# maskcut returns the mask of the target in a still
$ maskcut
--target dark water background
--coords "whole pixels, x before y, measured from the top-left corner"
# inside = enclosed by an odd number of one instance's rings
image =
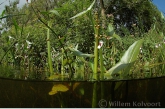
[[[24,108],[28,107],[29,108],[33,107],[34,108],[40,108],[45,107],[43,108],[56,107],[89,107],[89,109],[92,105],[93,86],[95,82],[97,85],[97,100],[98,104],[97,107],[139,107],[137,108],[144,107],[165,107],[165,77],[158,77],[160,78],[144,79],[131,80],[117,81],[106,81],[94,82],[84,81],[80,82],[72,81],[50,81],[24,80],[12,79],[0,78],[0,107],[6,108],[9,107],[17,108],[21,107]],[[65,92],[58,92],[57,94],[51,95],[48,94],[51,90],[54,84],[62,84],[66,86],[69,90]],[[76,83],[80,84],[73,91],[73,84],[75,84]],[[103,86],[105,90],[102,90],[101,86]],[[109,105],[113,103],[115,104],[112,106]],[[102,99],[104,101],[101,103]],[[145,104],[148,103],[148,105]]]

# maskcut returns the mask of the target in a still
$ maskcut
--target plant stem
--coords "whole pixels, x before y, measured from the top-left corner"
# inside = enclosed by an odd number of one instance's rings
[[[65,49],[61,48],[62,49],[62,53],[61,62],[62,63],[61,68],[61,70],[62,82],[64,78],[63,79],[64,75],[64,50]]]
[[[104,99],[104,82],[101,82],[101,99]]]
[[[50,72],[50,76],[53,75],[53,68],[52,61],[51,52],[50,39],[50,31],[48,27],[47,30],[47,43],[48,57],[48,63]],[[48,21],[48,26],[50,26],[50,21]]]
[[[50,29],[50,30],[57,39],[58,37],[58,36],[54,30],[44,22],[41,18],[41,16],[39,16],[32,5],[31,6],[31,7],[35,14],[39,20],[40,21],[48,28]],[[66,51],[65,53],[66,49],[65,49],[63,44],[60,39],[59,42],[61,46],[64,50],[64,53],[67,59],[69,59],[67,53]],[[72,78],[73,74],[73,70],[71,66],[71,64],[69,64],[69,69],[70,67],[71,74],[69,78],[70,80]],[[39,13],[40,11],[36,8]]]
[[[94,70],[93,79],[97,80],[98,78],[97,79],[98,65],[98,47],[97,49],[98,45],[99,36],[98,38],[99,34],[99,30],[98,19],[98,13],[94,14],[96,15],[95,25],[94,26],[95,40],[94,54],[95,58],[94,56]]]
[[[99,79],[103,80],[104,78],[104,74],[103,61],[102,48],[100,48],[99,51],[100,63],[101,74],[101,78]]]
[[[92,108],[96,108],[97,106],[97,83],[96,81],[93,85],[93,91],[92,104]]]
[[[103,61],[102,48],[99,49],[100,63],[101,75],[100,79],[103,80],[104,78],[104,74]],[[104,99],[104,82],[101,82],[101,99]]]
[[[99,36],[98,38],[99,34],[99,30],[98,19],[98,13],[95,13],[96,19],[94,25],[95,40],[94,55],[95,56],[94,59],[94,69],[93,76],[93,80],[98,80],[98,74],[97,76],[98,72],[97,74],[98,70],[98,47],[97,49],[98,45]],[[92,108],[96,108],[97,104],[97,82],[95,82],[93,87],[93,91],[92,104]]]

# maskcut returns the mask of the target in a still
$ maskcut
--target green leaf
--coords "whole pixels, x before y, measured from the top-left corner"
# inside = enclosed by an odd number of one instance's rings
[[[0,16],[3,17],[5,13],[5,10],[3,10]]]
[[[165,17],[161,11],[161,17],[164,21],[165,19]]]
[[[135,42],[130,46],[121,59],[122,64],[123,63],[127,63],[125,64],[133,62],[136,60],[140,50],[140,48],[143,42],[143,39],[139,40]]]
[[[107,71],[108,72],[104,74],[104,76],[107,80],[108,79],[116,77],[116,75],[120,75],[119,71],[120,71],[127,67],[127,65],[128,67],[130,63],[127,64],[123,63],[121,61],[117,63],[117,64]]]
[[[111,77],[115,77],[114,76],[119,74],[119,70],[120,71],[126,68],[126,69],[130,69],[127,67],[131,67],[131,64],[133,64],[135,60],[136,60],[140,50],[140,48],[143,42],[143,39],[139,40],[135,42],[130,46],[121,59],[120,62],[119,62],[105,73],[104,77],[108,79],[113,78]],[[128,73],[130,72],[125,72]],[[123,75],[125,75],[124,73]]]
[[[92,54],[87,54],[83,53],[78,50],[74,48],[69,47],[70,51],[72,51],[73,55],[81,57],[94,57],[94,55]]]
[[[118,35],[114,33],[113,36],[115,38],[121,43],[119,44],[122,44],[122,40],[119,35]]]
[[[57,10],[50,10],[49,12],[53,13],[58,16],[60,16],[60,15]]]
[[[82,15],[88,12],[89,11],[90,11],[94,4],[96,0],[94,0],[90,6],[89,6],[87,10],[81,12],[70,18],[71,19],[73,19]]]
[[[18,24],[16,20],[14,18],[13,21],[16,32],[16,34],[18,34],[18,30],[22,30],[21,29]]]
[[[21,14],[13,15],[9,14],[11,15],[1,16],[0,19],[3,19],[9,17],[18,16],[23,15],[27,15],[25,14]]]
[[[94,66],[93,62],[88,62],[88,63],[94,73]]]
[[[90,8],[89,6],[87,10],[89,10],[87,11],[91,10],[91,9],[93,6],[96,0],[94,0],[90,6]]]
[[[111,23],[108,24],[107,33],[108,36],[113,36],[114,33],[114,29]]]

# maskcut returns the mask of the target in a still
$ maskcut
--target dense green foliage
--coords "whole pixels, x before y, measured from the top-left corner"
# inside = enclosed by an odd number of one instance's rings
[[[102,48],[102,54],[101,52],[103,58],[99,57],[98,60],[103,60],[102,64],[99,64],[97,69],[94,69],[99,72],[104,72],[119,62],[121,57],[131,44],[141,38],[144,38],[145,40],[142,47],[143,52],[139,56],[139,58],[134,66],[134,72],[139,72],[138,68],[141,68],[141,64],[148,64],[148,68],[153,65],[157,63],[157,65],[163,62],[164,58],[164,47],[165,21],[164,17],[152,3],[150,0],[96,0],[96,2],[91,10],[83,15],[78,17],[75,19],[69,19],[78,13],[79,13],[87,9],[93,1],[91,0],[31,0],[31,3],[27,3],[21,8],[16,7],[19,1],[11,2],[9,6],[6,6],[4,13],[2,13],[2,16],[9,16],[4,19],[1,19],[1,24],[3,28],[1,29],[0,44],[1,48],[0,49],[0,62],[6,65],[12,65],[17,68],[27,69],[30,71],[38,70],[41,69],[48,72],[47,75],[49,75],[49,66],[47,49],[47,41],[50,41],[52,61],[53,61],[53,69],[55,73],[63,72],[78,72],[76,78],[82,79],[93,71],[92,67],[94,63],[93,62],[93,58],[87,56],[83,58],[73,55],[69,47],[77,48],[79,53],[94,54],[94,44],[96,40],[95,37],[96,32],[95,31],[94,24],[98,23],[99,27],[99,40],[103,40],[104,44]],[[51,38],[47,39],[47,29],[50,29],[50,37]],[[99,13],[98,14],[98,21],[96,21],[95,12]],[[161,47],[156,48],[156,43],[157,45],[161,44]],[[51,29],[48,25],[48,22],[52,23],[51,24]],[[112,29],[114,31],[109,31]],[[73,74],[69,74],[70,76]]]

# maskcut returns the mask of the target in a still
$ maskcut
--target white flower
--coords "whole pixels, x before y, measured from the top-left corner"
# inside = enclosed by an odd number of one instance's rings
[[[16,51],[18,51],[19,44],[17,42],[15,45]]]
[[[103,41],[101,39],[99,42],[98,49],[100,49],[103,45]]]
[[[27,45],[27,49],[29,49],[30,48],[32,43],[27,40],[26,41]]]
[[[140,53],[142,53],[142,47],[140,47]]]
[[[9,38],[9,40],[16,39],[10,36],[8,36]]]
[[[29,45],[33,44],[27,40],[26,39],[26,43]]]
[[[156,43],[155,47],[158,48],[158,45]]]
[[[156,44],[155,47],[157,48],[161,46],[161,44]]]

